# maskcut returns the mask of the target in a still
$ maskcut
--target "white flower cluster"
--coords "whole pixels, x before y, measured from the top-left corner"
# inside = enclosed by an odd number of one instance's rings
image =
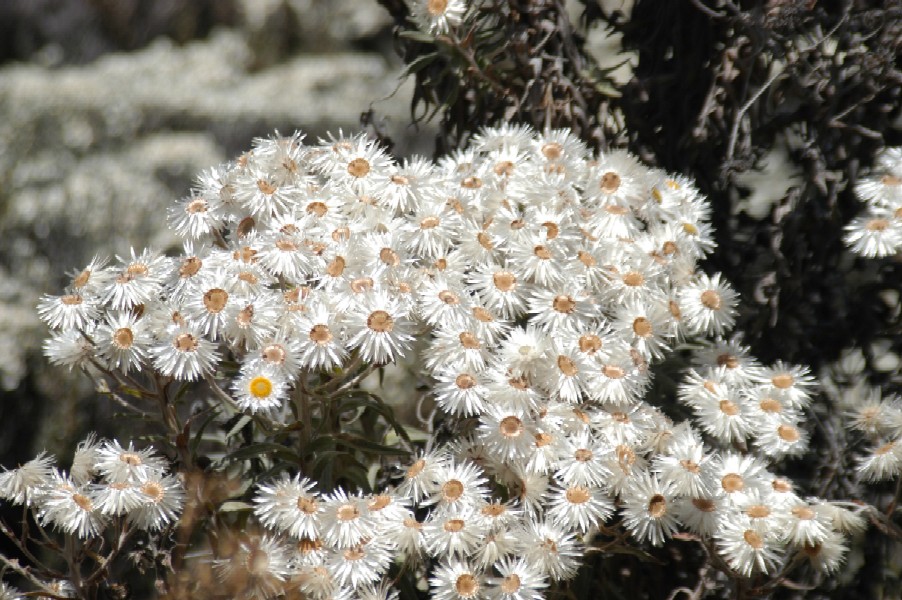
[[[845,243],[857,254],[871,258],[896,256],[902,248],[902,148],[891,148],[883,151],[877,158],[872,175],[861,178],[855,188],[856,194],[861,201],[868,203],[866,213],[856,218],[846,227]]]
[[[152,449],[135,450],[130,442],[126,449],[116,441],[97,441],[93,434],[77,446],[69,473],[54,467],[54,457],[44,452],[18,468],[0,473],[0,497],[14,504],[31,507],[43,527],[50,525],[63,532],[84,539],[100,535],[113,517],[124,517],[133,527],[154,532],[177,520],[185,500],[184,488],[177,476],[168,474],[168,462],[153,453]]]
[[[288,396],[308,374],[344,366],[352,356],[373,364],[389,363],[410,350],[417,335],[426,337],[423,363],[434,381],[434,397],[460,438],[455,444],[425,453],[407,469],[398,488],[368,496],[321,490],[302,475],[262,484],[255,499],[257,517],[271,532],[245,543],[237,556],[217,564],[222,578],[251,581],[253,594],[272,597],[291,579],[311,598],[389,596],[380,581],[392,562],[430,556],[440,561],[429,580],[436,598],[540,598],[549,581],[572,578],[592,532],[618,518],[637,541],[660,545],[682,526],[719,551],[739,576],[771,573],[800,554],[825,573],[837,569],[844,551],[843,534],[864,525],[860,515],[819,499],[798,497],[790,481],[768,471],[770,460],[803,452],[808,440],[798,425],[814,382],[805,368],[780,363],[766,368],[750,357],[738,338],[723,339],[734,323],[737,295],[721,276],[699,272],[697,264],[714,246],[707,202],[687,179],[645,167],[623,151],[593,157],[571,133],[512,126],[483,131],[469,148],[433,163],[418,157],[398,164],[364,136],[341,136],[308,147],[299,136],[257,141],[251,153],[201,176],[198,190],[169,211],[172,227],[186,239],[183,256],[172,260],[152,251],[134,252],[112,268],[99,259],[77,274],[63,296],[43,298],[39,313],[56,332],[45,348],[54,362],[132,373],[147,370],[181,381],[215,377],[219,357],[229,352],[240,359],[240,372],[230,384],[238,409],[288,419]],[[679,389],[679,399],[692,410],[698,427],[673,422],[643,398],[651,383],[650,366],[688,338],[715,337],[695,352],[696,366]]]

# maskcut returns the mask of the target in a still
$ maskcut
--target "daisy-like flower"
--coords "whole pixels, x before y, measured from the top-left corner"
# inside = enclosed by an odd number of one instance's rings
[[[78,486],[65,475],[55,472],[52,476],[52,481],[44,486],[41,493],[39,517],[42,525],[52,524],[58,529],[69,534],[74,534],[83,539],[99,535],[107,523],[96,504],[96,490],[89,484],[85,486]]]
[[[106,286],[103,301],[115,310],[128,310],[140,305],[150,303],[160,297],[163,283],[169,274],[170,260],[156,252],[148,249],[138,254],[131,248],[131,259],[117,258],[123,266],[118,275]]]
[[[702,536],[709,537],[713,536],[718,530],[723,512],[724,498],[713,494],[712,496],[682,496],[675,499],[673,503],[674,514],[679,522],[683,524],[688,530]]]
[[[283,314],[279,307],[278,294],[268,290],[264,290],[250,299],[239,297],[228,303],[226,307],[226,322],[223,331],[223,337],[236,347],[251,350],[257,350],[267,340],[274,338],[280,325],[279,319]]]
[[[162,476],[168,469],[168,464],[164,459],[156,455],[153,448],[148,448],[136,450],[130,440],[127,448],[122,446],[117,440],[106,441],[96,450],[95,469],[109,483],[137,483],[155,477]]]
[[[464,328],[451,328],[441,327],[434,331],[435,336],[425,353],[426,361],[426,366],[430,371],[444,365],[455,368],[464,368],[479,372],[483,370],[489,357],[489,350],[487,340],[481,339],[471,330]]]
[[[628,301],[618,309],[612,327],[622,338],[627,341],[647,359],[660,359],[668,348],[668,323],[670,315],[665,305],[661,302],[649,301]]]
[[[733,503],[741,502],[747,498],[748,494],[756,490],[764,493],[767,484],[764,480],[765,470],[764,464],[751,455],[743,455],[732,452],[725,452],[713,456],[704,470],[707,488],[719,494],[724,494]]]
[[[637,366],[629,347],[618,339],[600,365],[593,373],[588,390],[591,397],[596,401],[616,406],[627,406],[636,403],[641,396],[649,382],[647,369],[643,371]]]
[[[494,564],[498,577],[489,577],[489,584],[488,597],[492,600],[544,600],[543,590],[548,586],[547,579],[536,573],[528,561],[522,558],[506,557]]]
[[[343,338],[343,331],[337,311],[325,303],[318,303],[299,315],[295,322],[299,342],[300,362],[303,367],[314,370],[326,370],[342,365],[347,355]]]
[[[465,509],[448,513],[434,512],[429,520],[424,524],[423,532],[429,554],[436,557],[463,558],[470,556],[481,542],[485,534],[481,526],[482,524],[476,512],[470,507]]]
[[[648,541],[655,546],[659,546],[677,530],[678,522],[675,514],[674,503],[675,497],[672,484],[646,472],[642,472],[632,479],[622,492],[624,521],[626,528],[640,541]]]
[[[284,532],[297,539],[317,539],[319,535],[319,517],[324,508],[313,489],[313,483],[307,478],[296,475],[291,478],[284,474],[281,479],[258,486],[258,492],[254,499],[255,506],[254,512],[264,525]]]
[[[204,338],[196,327],[185,324],[170,329],[164,337],[151,347],[154,366],[162,375],[179,380],[194,381],[212,369],[214,364],[219,361],[219,354],[216,350],[216,344]]]
[[[355,302],[346,319],[349,336],[349,346],[359,348],[366,361],[382,364],[391,362],[406,352],[413,340],[411,325],[399,301],[393,297],[381,291]]]
[[[458,282],[440,276],[425,282],[418,292],[418,304],[421,316],[429,325],[446,327],[452,329],[463,327],[470,321],[473,307],[471,298],[462,285]]]
[[[42,486],[49,483],[54,473],[55,457],[43,450],[38,456],[13,470],[5,470],[0,475],[0,496],[16,505],[24,504],[28,507],[32,505],[41,492]]]
[[[298,188],[291,184],[281,181],[279,177],[269,169],[267,162],[251,158],[246,167],[238,172],[232,184],[233,191],[232,195],[237,205],[255,218],[265,218],[286,212],[300,193]]]
[[[99,324],[95,330],[93,336],[99,355],[109,364],[110,368],[120,370],[126,374],[130,371],[140,371],[142,366],[148,358],[149,348],[152,341],[152,335],[145,320],[139,319],[137,315],[130,311],[118,312],[107,313],[105,323]]]
[[[432,592],[432,597],[436,600],[477,600],[486,598],[485,579],[482,572],[464,561],[452,559],[447,562],[441,563],[435,570],[429,581]]]
[[[470,508],[476,508],[488,498],[488,491],[486,486],[487,480],[478,466],[471,462],[456,463],[452,462],[447,465],[440,465],[439,469],[436,474],[437,489],[429,500],[428,504],[435,504],[441,510],[460,511]]]
[[[89,324],[98,319],[100,315],[100,311],[97,305],[97,301],[94,297],[86,296],[76,293],[59,296],[44,295],[41,299],[37,308],[39,316],[50,328],[63,331],[73,330],[83,330],[89,327]]]
[[[871,436],[888,435],[895,431],[902,430],[902,403],[897,396],[883,398],[878,388],[863,390],[863,398],[858,399],[845,413],[847,420],[847,426]]]
[[[335,183],[346,187],[356,193],[362,193],[374,196],[381,195],[381,191],[388,185],[388,173],[393,163],[384,150],[373,141],[368,139],[363,133],[350,138],[340,137],[329,142],[321,142],[321,147],[327,151],[315,160],[315,166],[330,177]]]
[[[475,292],[485,306],[501,315],[505,319],[515,319],[523,313],[526,307],[525,300],[528,285],[520,281],[512,270],[494,265],[488,264],[477,267],[471,274],[468,282],[471,290]]]
[[[805,543],[801,550],[801,555],[808,560],[809,564],[818,571],[828,574],[835,573],[843,563],[846,553],[848,549],[844,542],[844,538],[841,534],[829,529],[822,540],[816,543],[812,544]]]
[[[129,514],[129,520],[142,530],[157,531],[177,521],[184,505],[186,500],[186,496],[184,488],[178,477],[173,475],[165,476],[152,476],[137,484],[137,490],[143,498],[143,503]]]
[[[902,473],[902,443],[898,438],[876,446],[859,460],[858,470],[864,480],[872,482],[883,481],[896,478]]]
[[[300,371],[300,364],[299,355],[300,341],[287,336],[283,331],[277,335],[264,341],[256,351],[253,357],[249,356],[248,369],[253,364],[255,369],[262,366],[276,370],[289,381],[295,381]]]
[[[676,494],[701,497],[709,493],[706,487],[706,483],[702,475],[702,466],[709,460],[704,451],[704,445],[698,441],[687,437],[682,437],[669,448],[667,454],[659,454],[653,461],[653,470],[661,480],[671,482]]]
[[[44,355],[55,365],[67,366],[70,370],[75,367],[87,368],[95,357],[96,349],[91,340],[86,335],[90,336],[93,330],[93,326],[88,330],[84,332],[72,329],[51,335],[49,339],[45,340],[42,346]]]
[[[338,549],[347,549],[358,545],[366,538],[372,538],[374,531],[374,524],[368,516],[368,510],[364,499],[356,495],[350,495],[341,489],[323,497],[323,511],[320,517],[323,537],[328,544]]]
[[[528,311],[531,315],[530,323],[548,333],[563,329],[580,330],[594,323],[593,317],[598,313],[598,308],[587,293],[580,291],[577,282],[570,279],[552,287],[540,288],[535,289],[528,300]]]
[[[480,416],[480,423],[477,434],[482,442],[493,457],[503,462],[509,462],[528,456],[534,444],[531,420],[520,410],[515,409],[511,410],[492,405]]]
[[[115,277],[115,273],[111,272],[107,267],[109,261],[108,257],[94,256],[86,267],[80,271],[76,271],[70,274],[71,278],[69,286],[73,293],[91,297],[99,296],[106,285]]]
[[[785,512],[781,514],[780,527],[784,541],[789,544],[799,547],[806,545],[812,546],[820,543],[825,540],[832,524],[832,520],[827,512],[818,510],[816,506],[812,506],[805,502],[801,502],[792,506]]]
[[[751,407],[740,395],[737,390],[723,386],[718,390],[720,394],[710,394],[700,395],[693,407],[701,429],[716,439],[727,444],[744,441],[748,436],[752,428],[751,413]]]
[[[566,485],[598,486],[604,483],[609,474],[604,465],[604,460],[609,453],[605,445],[590,433],[586,431],[575,436],[567,437],[558,462],[554,465],[556,477]]]
[[[881,258],[897,255],[902,247],[902,220],[896,218],[893,213],[885,211],[871,211],[871,213],[863,216],[857,217],[845,227],[846,233],[843,240],[851,249],[855,253],[868,258]]]
[[[695,282],[681,288],[679,295],[679,307],[683,318],[692,332],[697,334],[714,335],[722,335],[734,326],[738,294],[725,282],[721,280],[721,274],[717,273],[712,277],[701,273]]]
[[[437,200],[421,201],[415,211],[409,216],[407,221],[401,228],[400,239],[404,247],[409,249],[414,255],[424,259],[435,259],[445,254],[454,244],[459,237],[459,233],[462,223],[460,215],[448,206],[445,202]]]
[[[216,231],[221,230],[224,224],[215,204],[211,205],[209,198],[202,194],[192,194],[181,201],[175,206],[168,209],[169,224],[179,237],[197,240],[209,235]]]
[[[799,410],[806,408],[810,402],[811,390],[816,384],[814,377],[810,375],[810,370],[803,366],[790,365],[778,360],[774,365],[762,370],[760,377],[760,382],[768,386],[767,391],[776,398],[784,402],[788,407]]]
[[[728,340],[718,338],[710,343],[703,342],[701,346],[693,352],[692,361],[694,366],[712,369],[723,368],[721,376],[724,383],[740,386],[750,385],[760,377],[761,364],[757,360],[750,356],[749,348],[741,344],[741,335],[735,334]]]
[[[346,549],[336,550],[326,562],[327,567],[333,574],[337,583],[342,586],[357,588],[378,581],[388,569],[392,561],[392,552],[385,540],[373,539],[364,541],[357,545]]]
[[[884,172],[860,179],[855,188],[855,191],[859,198],[873,205],[880,206],[896,207],[902,204],[902,148],[885,148],[876,158],[875,170]]]
[[[128,483],[111,483],[100,485],[95,491],[94,499],[101,514],[108,516],[119,516],[127,514],[132,511],[143,503],[144,499],[134,484]]]
[[[547,516],[560,525],[576,531],[585,535],[590,529],[606,521],[614,513],[614,506],[610,499],[602,493],[600,489],[594,486],[571,485],[566,487],[562,486],[553,490],[551,494],[547,512]]]
[[[288,394],[288,383],[285,377],[277,370],[258,361],[253,361],[241,369],[241,374],[233,382],[236,403],[239,408],[255,413],[260,412],[269,412],[282,406]]]
[[[766,574],[772,571],[780,558],[779,547],[776,534],[773,530],[753,526],[749,519],[742,514],[731,513],[729,517],[722,520],[721,525],[716,535],[718,548],[732,569],[744,577],[750,577],[755,573],[761,573]]]
[[[566,529],[551,522],[530,520],[522,531],[517,532],[520,544],[520,554],[532,567],[534,573],[555,580],[569,579],[576,573],[583,552],[574,535]]]
[[[764,455],[777,459],[786,456],[798,456],[806,452],[808,439],[806,433],[798,427],[796,423],[786,420],[765,420],[766,425],[759,426],[756,431],[755,445],[759,448]]]
[[[399,494],[410,499],[415,503],[421,502],[424,498],[437,492],[441,484],[441,479],[446,470],[448,457],[446,450],[443,448],[424,453],[414,462],[404,470],[404,480],[397,490]]]
[[[444,411],[451,415],[470,416],[481,414],[485,409],[487,392],[484,381],[476,371],[465,368],[444,367],[437,370],[434,374],[436,383],[433,389],[437,401]]]

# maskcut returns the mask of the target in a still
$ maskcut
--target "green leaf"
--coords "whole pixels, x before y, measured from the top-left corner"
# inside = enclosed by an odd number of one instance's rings
[[[400,38],[407,39],[423,43],[430,44],[435,43],[435,37],[427,33],[414,30],[405,30],[398,34]]]
[[[249,423],[253,419],[248,415],[243,415],[237,422],[229,431],[226,436],[226,440],[234,436]]]
[[[365,453],[383,456],[409,456],[409,451],[402,449],[383,445],[360,437],[347,434],[341,434],[334,436],[336,443]]]
[[[430,52],[432,53],[425,54],[418,57],[406,65],[401,76],[406,77],[412,74],[415,74],[434,62],[438,56],[438,52]]]
[[[264,455],[270,458],[277,458],[287,462],[300,463],[299,457],[293,452],[285,446],[278,444],[262,442],[252,444],[237,449],[225,456],[224,460],[231,462],[259,458]]]

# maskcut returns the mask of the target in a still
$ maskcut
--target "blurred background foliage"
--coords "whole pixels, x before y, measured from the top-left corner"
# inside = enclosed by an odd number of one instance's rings
[[[302,129],[313,139],[330,130],[367,128],[400,155],[440,155],[463,145],[483,126],[505,122],[572,129],[595,149],[627,148],[649,164],[692,177],[713,204],[718,248],[705,268],[723,272],[743,298],[738,329],[760,360],[809,364],[816,373],[853,345],[862,348],[870,381],[891,392],[899,387],[901,264],[896,260],[870,261],[851,257],[842,244],[842,227],[862,209],[851,188],[880,148],[902,145],[902,7],[897,0],[572,0],[485,0],[467,30],[437,37],[415,31],[404,0],[7,0],[0,5],[0,341],[6,350],[0,368],[0,463],[11,466],[46,448],[65,455],[88,429],[110,437],[127,430],[134,439],[140,424],[116,418],[115,405],[101,401],[86,379],[48,367],[39,350],[46,333],[33,312],[40,293],[57,293],[67,281],[63,273],[82,267],[95,253],[120,254],[148,245],[165,248],[175,243],[159,216],[172,200],[186,194],[196,173],[249,147],[252,138]],[[672,544],[647,556],[594,554],[579,577],[565,590],[572,597],[662,598],[680,584],[700,596],[702,557],[692,544]],[[837,581],[813,593],[786,587],[777,596],[835,597],[899,597],[899,546],[872,528],[864,552]],[[847,498],[853,490],[840,455],[822,449],[789,466],[789,472],[815,491]],[[811,447],[830,449],[840,416],[821,410]],[[402,378],[387,375],[388,396],[411,398]],[[656,391],[667,398],[666,364]],[[751,596],[754,590],[726,591]]]

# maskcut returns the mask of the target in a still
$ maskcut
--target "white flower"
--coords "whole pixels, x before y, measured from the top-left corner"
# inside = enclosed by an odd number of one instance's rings
[[[216,350],[216,344],[202,337],[197,328],[185,324],[168,329],[164,337],[151,347],[151,353],[153,357],[154,367],[163,375],[179,380],[192,381],[211,371],[214,365],[219,359],[219,354]]]
[[[139,319],[137,315],[129,311],[107,313],[106,322],[97,326],[92,337],[96,344],[99,355],[109,364],[110,368],[120,370],[126,374],[130,371],[140,371],[148,357],[152,336],[146,320]]]
[[[761,573],[768,574],[773,570],[780,557],[776,534],[773,530],[755,526],[742,514],[734,514],[721,521],[721,526],[716,535],[718,548],[729,564],[736,572],[745,577],[750,577],[755,573]]]
[[[147,478],[138,485],[138,491],[143,495],[144,501],[140,506],[129,514],[129,519],[136,524],[139,528],[151,531],[158,531],[165,526],[175,523],[178,519],[186,500],[185,490],[179,478],[173,474],[166,476],[151,476]]]
[[[308,479],[299,475],[290,479],[285,475],[280,479],[271,483],[258,485],[258,494],[254,497],[254,512],[265,526],[280,530],[297,539],[317,539],[319,535],[319,519],[324,507],[313,490],[313,483]]]
[[[118,441],[105,441],[96,451],[95,470],[102,475],[107,482],[114,483],[139,483],[151,478],[162,476],[169,469],[166,461],[155,454],[153,448],[147,448],[137,451],[130,440],[127,448],[120,445]]]
[[[892,212],[882,211],[870,211],[872,213],[857,217],[845,227],[846,233],[843,241],[851,248],[853,252],[867,258],[880,258],[894,256],[902,249],[902,220],[896,218]]]
[[[65,475],[54,473],[52,481],[43,487],[40,499],[40,508],[38,516],[43,525],[50,524],[68,534],[74,534],[83,539],[99,535],[106,525],[106,520],[102,515],[96,501],[96,489],[92,485],[78,486]]]
[[[534,570],[533,572],[554,580],[569,579],[576,573],[582,553],[582,549],[575,536],[566,529],[550,522],[529,520],[525,529],[518,533],[520,549],[519,553]]]
[[[551,492],[547,515],[557,524],[583,534],[607,520],[614,511],[614,506],[610,499],[605,496],[599,488],[592,486],[573,485],[566,487],[558,487]]]
[[[346,319],[349,336],[348,346],[358,348],[365,360],[379,364],[392,362],[405,353],[409,348],[413,340],[411,324],[397,299],[382,291],[354,303]]]
[[[233,389],[238,407],[251,413],[264,412],[270,412],[282,406],[288,395],[288,383],[283,375],[277,370],[259,361],[253,361],[243,367],[239,376],[233,381]]]
[[[646,472],[642,472],[632,479],[622,492],[624,521],[626,528],[640,541],[648,541],[655,546],[659,546],[677,530],[678,525],[674,504],[675,497],[672,484]]]
[[[463,561],[453,559],[445,563],[440,564],[434,571],[429,583],[433,591],[431,596],[436,600],[478,600],[486,597],[484,576],[481,572]]]
[[[712,278],[705,274],[700,274],[695,282],[681,288],[679,295],[679,305],[682,316],[691,331],[696,334],[715,335],[722,335],[731,329],[735,323],[736,307],[738,295],[727,283],[721,280],[721,274],[717,273]]]
[[[355,546],[348,548],[336,550],[326,562],[327,568],[332,572],[336,582],[340,585],[358,588],[366,584],[375,582],[386,572],[392,561],[392,552],[386,541],[375,537],[374,539],[366,540]]]
[[[495,563],[495,568],[500,576],[489,578],[489,584],[490,588],[488,593],[491,600],[544,600],[543,590],[548,586],[546,578],[536,573],[531,564],[523,558],[505,558]]]
[[[89,328],[90,324],[98,319],[100,312],[96,298],[75,293],[58,296],[43,295],[37,307],[39,316],[50,328],[63,331],[76,330],[83,330]]]
[[[15,504],[24,504],[29,507],[34,503],[36,498],[40,495],[42,486],[49,483],[54,471],[55,457],[43,450],[38,456],[13,470],[5,470],[0,476],[0,497],[10,501]]]

